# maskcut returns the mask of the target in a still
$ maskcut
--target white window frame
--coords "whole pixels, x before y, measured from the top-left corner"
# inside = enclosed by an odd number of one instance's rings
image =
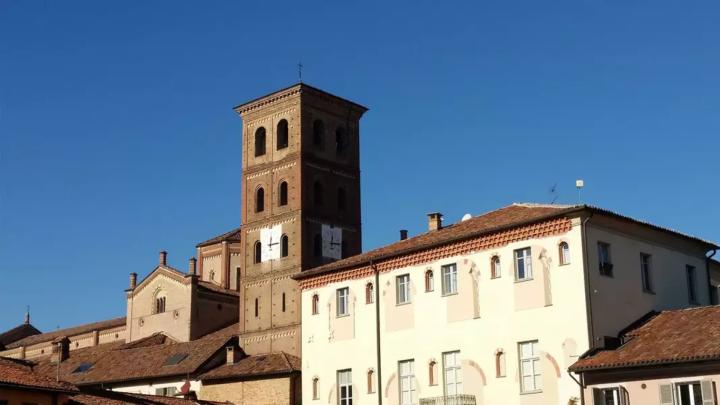
[[[461,395],[463,392],[463,386],[462,371],[460,359],[460,351],[451,351],[442,353],[443,367],[443,392],[446,397],[451,397],[457,395]],[[452,376],[452,379],[447,377]]]
[[[336,294],[336,316],[340,317],[349,316],[349,288],[347,287],[337,289]]]
[[[623,391],[620,386],[601,386],[593,389],[593,405],[606,405],[607,402],[606,399],[609,393],[612,397],[613,403],[615,405],[624,405]],[[598,402],[598,400],[602,402]]]
[[[410,295],[410,274],[404,274],[402,275],[396,276],[396,304],[399,305],[407,304],[411,302]]]
[[[417,393],[415,376],[414,359],[398,361],[398,371],[399,381],[398,385],[399,393],[399,401],[400,405],[413,405],[417,403]]]
[[[441,266],[442,292],[443,296],[458,294],[458,283],[457,278],[458,274],[456,262],[448,265]]]
[[[352,374],[351,369],[347,369],[343,370],[337,370],[337,379],[338,391],[337,393],[338,405],[352,405],[353,401],[352,384]]]
[[[519,342],[518,345],[518,350],[520,382],[520,390],[522,394],[542,392],[542,375],[540,361],[539,344],[538,340]],[[531,379],[529,384],[525,382],[526,377]],[[529,347],[529,351],[523,350]]]
[[[515,280],[520,281],[533,280],[532,257],[532,252],[530,247],[525,248],[517,249],[514,252],[515,274]],[[520,277],[520,270],[521,264],[522,262],[523,276],[524,277]]]

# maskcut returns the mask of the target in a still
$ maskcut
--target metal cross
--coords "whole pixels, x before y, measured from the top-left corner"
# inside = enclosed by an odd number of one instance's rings
[[[302,82],[302,70],[303,66],[301,62],[299,62],[297,66],[298,66],[298,72],[299,82]]]

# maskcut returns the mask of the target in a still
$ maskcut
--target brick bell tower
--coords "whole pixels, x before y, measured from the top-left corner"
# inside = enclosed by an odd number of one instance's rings
[[[242,259],[240,290],[240,343],[248,355],[282,351],[299,356],[301,348],[301,318],[300,291],[291,276],[304,270],[361,252],[361,225],[359,147],[359,121],[367,108],[307,85],[300,83],[235,107],[243,121],[242,172]]]

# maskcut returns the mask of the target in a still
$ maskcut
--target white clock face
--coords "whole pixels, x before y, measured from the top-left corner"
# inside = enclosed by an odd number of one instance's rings
[[[261,253],[261,262],[265,262],[270,260],[279,259],[281,255],[281,249],[282,225],[277,225],[270,228],[264,228],[260,230]]]
[[[342,228],[336,227],[329,225],[323,224],[321,229],[322,243],[322,256],[327,258],[340,259],[342,258]]]

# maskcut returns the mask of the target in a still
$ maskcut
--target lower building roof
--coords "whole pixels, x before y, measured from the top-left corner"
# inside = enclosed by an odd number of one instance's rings
[[[227,379],[239,379],[270,375],[287,374],[301,370],[301,365],[300,358],[283,352],[271,353],[247,356],[232,364],[225,364],[201,375],[199,379],[203,381],[207,381]]]
[[[78,390],[71,384],[66,383],[41,374],[35,371],[32,363],[27,361],[0,357],[0,387],[7,387],[19,389],[24,389],[40,391],[70,393],[74,393]]]

